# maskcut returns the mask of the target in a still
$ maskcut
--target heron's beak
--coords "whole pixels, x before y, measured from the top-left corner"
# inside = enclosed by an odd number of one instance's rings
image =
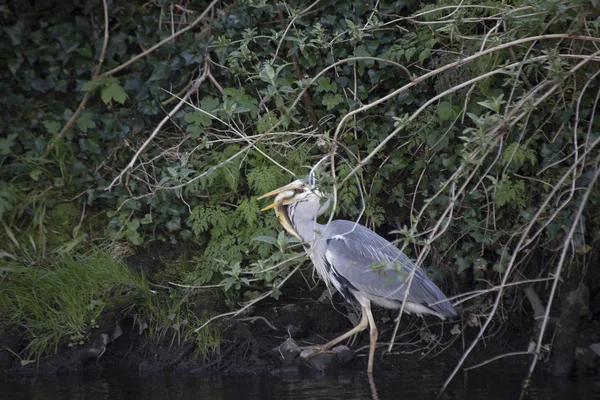
[[[258,197],[258,200],[270,197],[276,196],[273,204],[272,204],[260,210],[265,211],[269,210],[278,206],[290,204],[288,201],[292,199],[296,195],[296,190],[301,188],[301,183],[296,182],[292,182],[292,183],[262,195],[263,196]]]
[[[303,183],[299,181],[294,181],[294,182],[258,197],[259,200],[265,198],[275,196],[274,203],[262,209],[261,211],[269,210],[274,208],[278,220],[282,225],[286,231],[302,241],[303,240],[293,227],[287,215],[283,210],[282,206],[292,204],[296,195],[298,190],[303,188]]]

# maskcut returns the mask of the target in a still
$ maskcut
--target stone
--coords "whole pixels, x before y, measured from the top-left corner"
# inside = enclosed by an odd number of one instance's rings
[[[303,350],[300,354],[300,366],[302,369],[315,371],[329,373],[339,370],[340,362],[336,353],[332,351],[328,351],[315,354],[316,350]]]
[[[288,365],[292,363],[298,356],[299,351],[297,343],[291,338],[287,338],[277,349],[281,356],[283,361],[283,365]]]
[[[591,369],[595,369],[596,367],[599,356],[595,352],[588,348],[577,347],[575,354],[575,360],[583,364],[586,368]]]
[[[600,343],[596,343],[589,346],[590,351],[591,349],[599,358],[600,356]]]
[[[341,365],[346,365],[350,363],[354,358],[355,356],[355,352],[344,345],[335,346],[332,350],[336,355]]]

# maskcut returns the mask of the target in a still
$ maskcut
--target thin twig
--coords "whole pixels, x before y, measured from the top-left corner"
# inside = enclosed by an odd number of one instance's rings
[[[201,15],[188,26],[178,31],[141,53],[135,56],[126,62],[113,69],[102,74],[101,77],[104,77],[112,75],[126,68],[133,63],[146,56],[153,52],[165,44],[171,42],[175,38],[192,29],[197,25],[204,20],[207,15],[214,7],[220,0],[213,0],[206,8]]]
[[[312,100],[308,91],[304,91],[302,98],[304,106],[312,125],[322,134],[322,128],[312,106]],[[283,42],[285,35],[297,17],[292,20],[286,29],[285,19],[277,0],[274,0],[276,4],[275,5],[280,22],[283,28],[285,28],[284,37],[281,38],[279,45]],[[303,75],[298,56],[294,53],[292,56],[297,80],[302,82]],[[317,0],[304,11],[307,11],[316,5],[317,5],[320,0]],[[274,58],[277,56],[278,46]]]
[[[499,355],[491,358],[475,365],[465,368],[464,367],[464,371],[467,371],[475,369],[481,367],[490,363],[497,360],[508,357],[522,355],[527,355],[534,354],[531,352],[525,351],[521,351],[519,352],[512,352]]]
[[[50,142],[48,149],[42,154],[41,158],[46,159],[54,148],[57,142],[60,142],[64,136],[79,117],[83,111],[90,97],[91,93],[87,92],[78,107],[69,120],[61,130],[54,141]],[[98,63],[93,70],[91,80],[97,79],[103,64],[107,49],[109,38],[109,21],[107,0],[103,0],[104,18],[104,40]]]
[[[199,88],[202,84],[210,75],[210,58],[208,54],[205,54],[204,66],[202,75],[197,79],[185,95],[161,121],[142,145],[136,152],[128,164],[113,180],[105,190],[110,191],[117,183],[121,183],[123,177],[128,171],[132,171],[138,158],[158,134],[164,125],[186,104],[188,100]]]

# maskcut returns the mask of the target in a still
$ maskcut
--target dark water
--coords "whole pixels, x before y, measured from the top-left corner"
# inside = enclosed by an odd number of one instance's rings
[[[296,373],[288,377],[280,375],[242,377],[221,376],[217,377],[188,377],[168,375],[142,377],[130,372],[114,373],[103,373],[97,376],[53,378],[32,377],[0,381],[0,398],[8,400],[28,399],[37,400],[87,399],[94,400],[146,400],[179,399],[210,400],[265,399],[298,400],[321,399],[367,400],[410,399],[434,399],[445,377],[446,371],[439,373],[432,371],[421,372],[408,370],[403,372],[383,372],[375,374],[373,387],[365,373],[346,373],[333,377],[315,376],[299,377]],[[485,372],[469,373],[468,378],[461,376],[450,385],[443,399],[518,399],[523,375],[490,369]],[[600,379],[592,377],[575,379],[537,378],[533,380],[528,399],[600,399]]]

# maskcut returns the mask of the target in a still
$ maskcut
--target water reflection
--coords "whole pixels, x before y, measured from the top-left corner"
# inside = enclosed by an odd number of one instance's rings
[[[362,373],[346,373],[335,376],[324,376],[316,375],[299,377],[297,373],[242,377],[227,376],[205,377],[188,377],[168,375],[142,377],[129,373],[104,373],[99,376],[48,378],[34,378],[0,382],[0,391],[2,399],[53,400],[71,399],[76,400],[160,400],[167,399],[208,400],[269,399],[287,400],[332,399],[354,400],[423,399],[435,399],[448,371],[416,369],[405,371],[379,372],[372,376]],[[476,373],[470,372],[466,379],[458,379],[452,383],[443,399],[518,399],[523,375],[504,371],[488,371]],[[593,378],[574,380],[537,377],[532,383],[530,397],[537,400],[554,399],[600,399],[600,382]]]

